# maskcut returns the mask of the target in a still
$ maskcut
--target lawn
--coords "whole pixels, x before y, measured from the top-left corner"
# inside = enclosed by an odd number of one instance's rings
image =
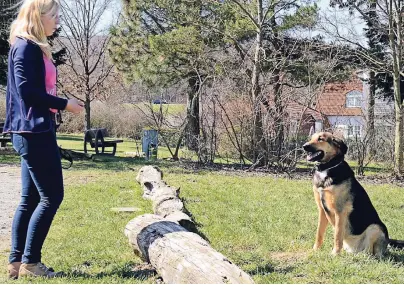
[[[212,246],[251,275],[256,283],[404,283],[404,251],[392,251],[384,260],[377,260],[366,255],[353,255],[343,254],[337,257],[331,257],[332,233],[329,228],[323,249],[315,253],[311,251],[317,222],[317,215],[309,177],[299,180],[293,180],[261,174],[238,172],[211,171],[184,166],[179,163],[159,161],[154,162],[164,171],[164,178],[168,184],[181,187],[181,195],[187,208],[193,215],[202,234],[206,236]],[[72,168],[64,171],[65,179],[65,199],[56,217],[44,247],[43,261],[56,269],[67,273],[66,277],[54,280],[22,279],[17,283],[155,283],[157,278],[141,267],[142,261],[134,255],[123,232],[125,225],[135,216],[152,211],[151,203],[142,199],[140,186],[135,182],[136,173],[145,163],[142,159],[125,157],[125,153],[136,149],[134,141],[118,145],[118,152],[116,158],[98,157],[93,160],[75,162]],[[364,185],[381,217],[385,222],[392,238],[404,239],[404,233],[399,230],[404,229],[402,189],[391,185]],[[71,136],[59,137],[59,144],[66,148],[82,149],[81,137]],[[117,213],[110,210],[114,207],[136,207],[140,209],[137,213]],[[18,159],[9,154],[0,157],[3,163],[16,163]],[[5,272],[0,270],[0,283],[13,282],[5,280]],[[0,266],[6,267],[6,256],[2,256]]]

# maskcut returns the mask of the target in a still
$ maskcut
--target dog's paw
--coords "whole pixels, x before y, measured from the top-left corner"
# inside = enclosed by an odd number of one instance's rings
[[[336,248],[333,249],[331,254],[334,256],[336,256],[340,254],[341,250],[339,249],[334,249]]]
[[[321,246],[322,245],[316,244],[314,244],[313,249],[315,251],[319,250]]]

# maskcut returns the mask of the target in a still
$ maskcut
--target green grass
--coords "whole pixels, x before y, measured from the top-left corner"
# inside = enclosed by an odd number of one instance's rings
[[[317,212],[312,193],[310,177],[301,181],[241,172],[223,173],[181,167],[178,163],[155,161],[163,171],[166,182],[171,185],[181,187],[181,195],[188,210],[193,214],[200,232],[210,241],[211,245],[251,275],[256,283],[404,283],[404,251],[394,251],[381,261],[365,255],[353,255],[343,254],[337,257],[331,257],[332,233],[329,227],[323,249],[315,253],[311,249],[313,244],[317,221]],[[143,160],[122,156],[132,145],[128,143],[118,147],[118,157],[98,157],[93,161],[76,161],[72,168],[65,171],[65,199],[55,219],[43,249],[43,261],[56,269],[67,273],[66,277],[52,280],[34,279],[21,279],[18,283],[155,283],[157,278],[146,271],[133,269],[143,262],[134,255],[123,232],[125,225],[135,216],[152,211],[151,202],[142,199],[140,186],[134,181],[137,171],[145,164]],[[402,188],[390,185],[364,185],[381,217],[385,222],[392,238],[404,239],[402,212]],[[63,136],[59,141],[65,148],[80,147],[81,141],[74,136]],[[137,213],[118,213],[111,211],[111,207],[129,207],[141,208]],[[0,282],[16,283],[5,280],[5,272],[0,271]],[[5,268],[8,253],[4,251],[1,265]]]
[[[136,155],[142,155],[142,148],[141,141],[125,138],[123,138],[124,142],[119,144],[117,148],[117,156],[126,157],[132,157]],[[58,134],[58,143],[61,147],[82,152],[84,148],[83,143],[83,134]],[[391,173],[391,170],[386,168],[386,164],[381,162],[373,162],[365,167],[365,175],[368,176],[379,174],[384,175]],[[194,161],[198,161],[198,158],[196,154],[182,147],[179,151],[179,157]],[[226,164],[241,164],[240,160],[235,158],[216,157],[213,163]],[[158,147],[158,159],[166,159],[171,158],[171,154],[166,146],[162,145]],[[313,169],[313,164],[306,161],[302,161],[297,164],[298,169]],[[351,160],[348,162],[355,172],[358,166],[357,161]],[[89,147],[89,153],[94,154],[95,152]],[[251,161],[246,160],[246,164],[251,164]],[[172,152],[176,149],[172,148]],[[0,151],[0,159],[2,157]]]
[[[118,157],[127,157],[142,156],[142,148],[141,141],[136,140],[127,138],[123,138],[123,143],[118,143],[116,155]],[[58,134],[58,143],[62,148],[67,149],[83,152],[84,148],[83,141],[83,134]],[[171,156],[167,148],[163,146],[159,146],[158,151],[158,159],[166,159],[171,157]],[[195,155],[190,153],[185,150],[180,150],[180,157],[192,157],[196,159]],[[95,150],[90,148],[89,143],[87,146],[90,154],[95,154]],[[109,148],[106,148],[106,152],[110,150]]]
[[[82,152],[84,151],[83,136],[82,134],[58,134],[58,145],[65,149],[69,149],[77,151]],[[124,138],[123,141],[125,142],[117,144],[117,149],[116,156],[120,157],[129,156],[125,153],[134,153],[141,152],[141,142],[132,139]],[[93,154],[96,152],[92,149],[88,143],[87,145],[89,153]],[[110,151],[111,148],[106,148],[106,151]]]

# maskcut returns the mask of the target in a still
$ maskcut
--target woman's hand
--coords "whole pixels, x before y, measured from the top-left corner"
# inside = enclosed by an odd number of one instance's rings
[[[65,110],[70,112],[76,114],[80,113],[83,109],[83,104],[81,102],[74,98],[70,99],[69,99],[67,104],[65,108]]]

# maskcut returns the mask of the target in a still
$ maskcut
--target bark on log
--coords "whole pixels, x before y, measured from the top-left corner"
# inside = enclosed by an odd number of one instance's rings
[[[185,216],[188,216],[184,212],[184,207],[183,203],[179,197],[180,189],[167,185],[165,181],[162,181],[163,175],[160,169],[156,167],[150,166],[142,167],[137,176],[136,179],[143,187],[144,192],[142,196],[146,199],[151,199],[153,202],[153,209],[154,213],[163,217],[171,216],[171,220],[178,215],[183,221]],[[192,222],[192,220],[190,217],[184,219]]]
[[[153,200],[154,215],[148,214],[137,217],[128,223],[125,229],[125,233],[136,254],[144,258],[153,265],[166,283],[213,283],[217,284],[228,283],[243,283],[250,284],[254,283],[250,276],[233,264],[224,256],[210,247],[209,243],[194,232],[188,231],[195,229],[192,219],[186,214],[183,203],[179,197],[180,189],[168,185],[162,180],[163,174],[157,167],[145,166],[139,172],[136,179],[143,187],[143,198]]]
[[[233,264],[224,256],[210,247],[210,245],[198,235],[187,230],[174,222],[168,221],[160,216],[150,214],[146,214],[138,217],[129,222],[125,230],[125,235],[129,238],[129,242],[137,252],[142,254],[157,270],[162,277],[165,283],[211,284],[222,284],[226,283],[241,284],[250,284],[254,283],[250,276]]]

